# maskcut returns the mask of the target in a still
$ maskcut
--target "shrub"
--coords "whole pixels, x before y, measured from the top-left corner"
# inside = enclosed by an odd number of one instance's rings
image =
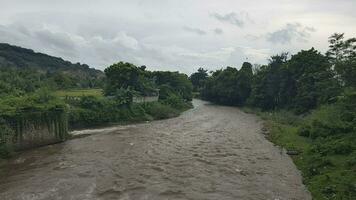
[[[163,119],[175,116],[176,116],[180,113],[178,111],[167,105],[159,103],[160,102],[154,102],[150,103],[144,104],[143,108],[145,109],[146,113],[150,115],[155,119]]]
[[[311,150],[313,152],[318,153],[322,155],[335,154],[342,155],[346,155],[352,153],[352,152],[355,148],[353,143],[353,139],[349,138],[348,137],[339,139],[335,137],[332,137],[324,139],[319,139],[314,145]]]
[[[190,107],[189,104],[188,104],[182,99],[177,96],[174,95],[169,97],[163,101],[162,102],[163,104],[168,105],[176,109],[180,110],[184,110]]]
[[[11,155],[13,151],[12,147],[10,146],[12,145],[6,144],[0,144],[0,158],[9,158]]]
[[[310,137],[310,131],[311,127],[308,125],[303,125],[299,127],[298,130],[298,135],[305,137]]]

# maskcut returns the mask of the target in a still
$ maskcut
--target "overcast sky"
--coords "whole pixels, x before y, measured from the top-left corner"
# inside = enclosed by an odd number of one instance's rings
[[[145,65],[152,70],[176,70],[187,73],[193,72],[199,67],[204,67],[211,70],[231,66],[239,68],[244,61],[255,63],[264,64],[271,55],[285,51],[295,53],[302,49],[307,49],[314,47],[325,53],[328,46],[327,39],[333,32],[344,32],[347,37],[356,37],[356,0],[270,0],[266,1],[258,0],[123,0],[0,0],[0,41],[33,49],[37,51],[64,58],[73,62],[79,62],[88,64],[92,67],[103,69],[114,62],[123,61],[131,62],[137,65]]]

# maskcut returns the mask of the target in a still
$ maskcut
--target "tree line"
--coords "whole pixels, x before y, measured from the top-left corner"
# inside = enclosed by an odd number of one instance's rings
[[[279,54],[271,57],[267,65],[255,65],[245,62],[239,70],[233,67],[229,67],[211,72],[209,76],[208,71],[201,68],[190,76],[195,91],[199,91],[202,98],[214,102],[229,105],[248,105],[258,107],[265,110],[282,109],[288,109],[293,110],[297,113],[303,113],[316,108],[321,105],[334,102],[338,96],[347,90],[353,90],[356,85],[356,38],[344,40],[344,34],[336,34],[329,37],[330,47],[326,54],[321,53],[315,49],[303,50],[293,55],[286,53]]]
[[[301,153],[301,155],[294,158],[298,167],[303,173],[304,181],[315,199],[354,199],[356,195],[356,139],[356,38],[345,39],[343,34],[335,33],[329,39],[329,50],[324,54],[313,48],[301,51],[293,55],[286,53],[279,54],[271,57],[267,65],[255,65],[245,62],[240,69],[230,67],[210,72],[202,68],[190,76],[195,91],[200,93],[201,98],[219,104],[234,106],[249,107],[255,110],[262,110],[262,116],[267,116],[266,119],[271,120],[269,138],[276,143]]]

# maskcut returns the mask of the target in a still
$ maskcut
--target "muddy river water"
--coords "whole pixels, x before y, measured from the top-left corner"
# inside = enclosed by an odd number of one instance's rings
[[[25,152],[20,154],[1,167],[0,186],[0,200],[6,200],[89,200],[93,199],[136,200],[250,200],[276,200],[293,199],[298,200],[311,199],[310,195],[303,185],[300,174],[288,156],[264,138],[261,132],[262,122],[255,116],[244,113],[236,108],[213,105],[194,99],[195,108],[184,113],[179,117],[165,120],[133,125],[112,127],[104,129],[78,131],[74,134],[90,133],[90,136],[74,139],[61,144],[52,145]]]

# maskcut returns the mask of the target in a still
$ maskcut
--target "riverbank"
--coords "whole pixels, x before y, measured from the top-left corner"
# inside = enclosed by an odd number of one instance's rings
[[[348,145],[347,140],[352,143],[353,139],[344,134],[337,139],[335,136],[334,141],[317,139],[303,136],[304,125],[317,121],[315,115],[321,112],[320,109],[309,115],[302,117],[286,111],[268,112],[261,112],[260,110],[248,108],[243,108],[244,112],[256,114],[265,120],[264,127],[264,133],[266,137],[275,144],[286,149],[287,153],[289,153],[295,164],[302,173],[304,182],[315,200],[340,199],[338,198],[349,199],[354,199],[356,192],[356,159],[355,154],[351,151],[355,148]],[[337,124],[337,117],[334,113],[333,119],[335,124]],[[323,119],[318,119],[320,123]],[[337,132],[332,133],[337,135]],[[333,123],[326,123],[331,125]],[[318,131],[322,132],[320,128]]]

